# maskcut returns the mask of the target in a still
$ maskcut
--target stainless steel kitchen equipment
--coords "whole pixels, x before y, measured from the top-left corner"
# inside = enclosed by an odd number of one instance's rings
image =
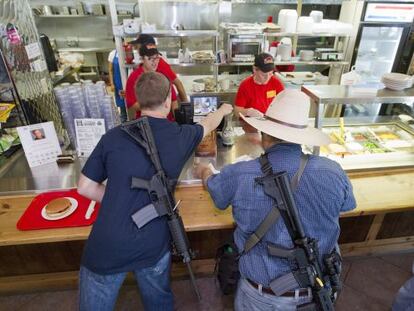
[[[225,45],[227,48],[228,62],[254,62],[254,56],[262,52],[264,43],[264,34],[250,34],[236,33],[238,34],[227,33],[227,36],[225,36]]]
[[[344,53],[336,50],[332,48],[317,48],[315,51],[315,56],[317,60],[323,60],[332,61],[343,60],[344,58]]]

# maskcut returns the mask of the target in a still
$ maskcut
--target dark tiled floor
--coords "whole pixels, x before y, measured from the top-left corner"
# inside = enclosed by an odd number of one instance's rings
[[[344,261],[342,277],[344,281],[344,288],[336,304],[336,311],[389,311],[395,295],[402,284],[411,277],[412,264],[414,260],[414,253],[407,254],[397,254],[378,257],[348,258]],[[218,311],[232,310],[233,306],[232,297],[221,295],[213,278],[203,278],[196,280],[203,298],[202,303],[198,303],[189,282],[185,280],[173,281],[173,288],[176,298],[176,308],[181,311],[207,311],[211,310]],[[47,292],[32,294],[0,297],[0,311],[56,311],[77,310],[78,299],[76,290],[67,290],[69,291]],[[121,290],[116,306],[116,311],[142,310],[142,306],[137,289],[133,286],[124,286]]]

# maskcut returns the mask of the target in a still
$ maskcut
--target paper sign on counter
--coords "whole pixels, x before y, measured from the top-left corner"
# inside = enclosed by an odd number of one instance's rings
[[[74,119],[77,143],[77,149],[79,157],[88,157],[92,152],[95,147],[101,138],[101,136],[105,134],[105,126],[104,119]]]
[[[16,128],[27,160],[30,167],[33,167],[56,161],[58,155],[62,153],[53,122],[42,123],[19,127]]]

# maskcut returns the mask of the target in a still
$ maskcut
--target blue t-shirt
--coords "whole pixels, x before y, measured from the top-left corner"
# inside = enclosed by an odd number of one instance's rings
[[[82,264],[93,272],[100,274],[111,274],[136,270],[154,265],[170,247],[170,234],[166,217],[157,218],[140,229],[134,224],[131,217],[136,211],[150,203],[150,199],[147,190],[130,189],[132,176],[149,180],[155,172],[154,167],[144,149],[119,127],[115,127],[103,136],[86,163],[82,171],[85,176],[99,183],[107,179],[106,188],[97,219],[94,224],[83,253]],[[190,156],[203,137],[203,127],[199,125],[179,125],[166,119],[150,118],[149,121],[159,153],[161,163],[167,176],[171,179],[177,179],[183,167]]]

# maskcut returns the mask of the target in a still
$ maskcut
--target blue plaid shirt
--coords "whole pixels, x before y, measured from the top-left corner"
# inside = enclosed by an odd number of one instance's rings
[[[339,218],[339,213],[354,209],[356,205],[352,190],[352,185],[342,168],[335,162],[324,157],[310,156],[297,188],[294,192],[294,197],[306,236],[317,239],[321,256],[332,251],[338,239],[340,231]],[[255,184],[254,179],[263,175],[258,159],[226,166],[219,174],[211,176],[207,182],[209,192],[216,206],[221,209],[226,209],[230,204],[233,208],[233,216],[237,225],[234,235],[235,241],[240,252],[243,248],[246,240],[257,228],[270,211],[272,203],[271,198],[266,195],[261,185]],[[268,255],[267,248],[267,241],[286,248],[292,248],[293,244],[284,223],[282,217],[271,228],[257,245],[247,253],[241,257],[239,264],[241,275],[267,287],[272,280],[290,272],[290,266],[288,260]],[[275,145],[268,149],[268,158],[275,172],[286,171],[290,180],[299,168],[301,149],[301,145],[286,143]]]

